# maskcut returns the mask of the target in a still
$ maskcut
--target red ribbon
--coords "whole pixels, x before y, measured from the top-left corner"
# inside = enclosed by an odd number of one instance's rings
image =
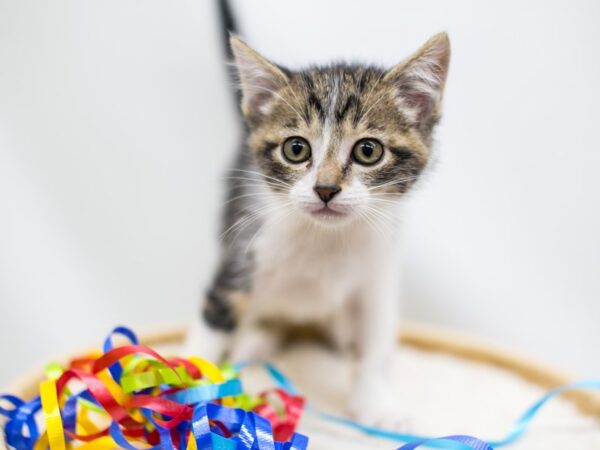
[[[273,429],[273,433],[276,441],[283,442],[289,441],[294,433],[304,408],[304,399],[298,396],[294,396],[281,389],[274,389],[262,393],[260,397],[266,402],[253,408],[255,412],[269,420]],[[284,411],[283,415],[278,414],[275,408],[266,401],[267,396],[273,393],[276,394],[283,403]]]

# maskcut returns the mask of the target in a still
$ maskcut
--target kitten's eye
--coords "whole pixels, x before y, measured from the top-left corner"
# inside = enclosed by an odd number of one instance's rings
[[[383,155],[383,147],[381,143],[374,139],[362,139],[356,143],[352,151],[352,156],[355,161],[363,165],[373,165],[381,159]]]
[[[308,160],[311,156],[311,149],[309,143],[304,139],[300,137],[292,137],[287,139],[284,143],[283,147],[282,152],[285,158],[290,162],[296,164],[304,162]]]

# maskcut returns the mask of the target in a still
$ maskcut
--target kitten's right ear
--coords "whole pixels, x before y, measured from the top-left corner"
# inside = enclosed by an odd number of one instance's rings
[[[230,43],[234,59],[234,63],[237,69],[239,76],[242,94],[242,104],[241,106],[243,114],[250,119],[259,118],[269,113],[279,89],[287,83],[287,75],[278,67],[264,58],[233,33],[230,37]]]
[[[393,83],[396,87],[399,105],[404,113],[408,113],[410,118],[419,123],[427,122],[433,116],[439,115],[443,93],[448,71],[450,56],[450,43],[447,33],[440,33],[429,39],[419,50],[406,60],[392,68],[383,78]]]

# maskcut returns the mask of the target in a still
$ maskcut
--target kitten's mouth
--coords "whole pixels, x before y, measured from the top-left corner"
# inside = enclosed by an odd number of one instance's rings
[[[311,212],[312,215],[317,217],[328,218],[339,218],[344,217],[348,214],[347,213],[332,209],[332,208],[326,205],[319,209],[312,211]]]

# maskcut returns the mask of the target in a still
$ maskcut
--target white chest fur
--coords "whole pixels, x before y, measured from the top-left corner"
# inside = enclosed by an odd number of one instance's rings
[[[369,268],[378,263],[377,253],[372,241],[372,234],[369,229],[360,224],[350,224],[342,230],[317,228],[299,217],[291,217],[284,221],[274,221],[265,225],[253,248],[256,261],[256,267],[250,301],[252,313],[256,318],[266,318],[281,319],[292,323],[315,322],[323,322],[331,319],[360,290]]]

